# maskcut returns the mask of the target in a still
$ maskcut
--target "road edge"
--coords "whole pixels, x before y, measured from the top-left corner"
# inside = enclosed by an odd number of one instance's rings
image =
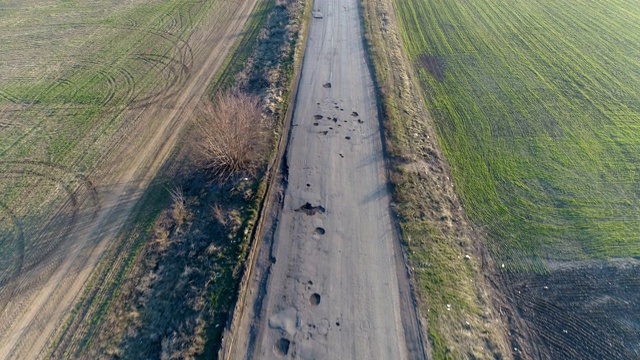
[[[414,354],[414,359],[428,359],[428,344],[426,340],[426,327],[421,319],[415,292],[415,283],[412,277],[406,250],[402,245],[403,237],[396,212],[392,209],[393,201],[387,210],[392,221],[394,254],[396,270],[398,281],[405,284],[401,287],[400,299],[403,310],[408,310],[410,316],[406,316],[406,311],[401,311],[402,324],[406,339],[415,338],[419,341],[415,349],[406,348],[409,354]],[[374,91],[378,113],[377,120],[379,125],[385,171],[385,177],[387,192],[393,197],[393,185],[390,172],[391,164],[387,147],[388,142],[384,124],[385,114],[384,96],[381,91],[379,80],[375,70],[375,65],[370,42],[368,38],[367,20],[365,14],[365,0],[360,0],[357,5],[362,26],[362,40],[366,55],[366,64],[374,85]],[[407,333],[414,333],[409,337]]]
[[[230,312],[229,320],[223,333],[220,349],[218,355],[218,359],[238,359],[232,355],[238,352],[234,347],[237,343],[236,339],[238,335],[247,306],[255,302],[257,294],[253,295],[253,299],[248,299],[247,295],[250,291],[251,279],[254,275],[259,253],[261,249],[262,241],[271,227],[269,225],[273,218],[269,215],[275,205],[281,204],[282,199],[277,191],[281,189],[280,182],[287,180],[283,170],[286,170],[286,151],[290,139],[291,127],[298,91],[302,66],[307,42],[310,16],[312,0],[305,4],[302,17],[303,27],[299,36],[301,41],[297,47],[294,62],[294,78],[290,86],[290,92],[286,104],[287,110],[284,117],[279,141],[266,173],[268,178],[265,196],[261,204],[257,221],[251,236],[249,253],[245,262],[245,267],[241,281],[236,304]]]

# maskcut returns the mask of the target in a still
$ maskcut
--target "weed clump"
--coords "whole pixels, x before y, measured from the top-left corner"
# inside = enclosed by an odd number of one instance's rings
[[[201,105],[199,126],[201,130],[202,138],[199,143],[199,158],[202,167],[211,173],[216,180],[224,181],[232,177],[240,175],[254,175],[268,150],[268,127],[262,116],[262,111],[259,97],[240,92],[231,92],[226,94],[219,95],[214,102],[205,102]]]
[[[182,227],[183,224],[188,220],[191,215],[187,209],[186,204],[186,199],[182,187],[176,186],[169,190],[172,202],[171,209],[171,216],[175,223],[178,228]]]

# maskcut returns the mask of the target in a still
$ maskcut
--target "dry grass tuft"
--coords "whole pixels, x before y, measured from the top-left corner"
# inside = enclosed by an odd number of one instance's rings
[[[171,212],[171,216],[175,223],[178,228],[179,228],[189,219],[190,215],[186,207],[186,199],[182,187],[176,186],[169,190],[172,201]]]
[[[215,103],[207,102],[201,105],[199,125],[202,133],[202,137],[199,147],[199,159],[203,167],[212,173],[217,180],[223,181],[240,174],[254,175],[268,149],[268,131],[267,124],[263,121],[259,97],[240,92],[233,92],[217,96]]]

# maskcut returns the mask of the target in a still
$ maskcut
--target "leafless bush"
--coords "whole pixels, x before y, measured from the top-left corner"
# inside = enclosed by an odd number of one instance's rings
[[[261,115],[260,101],[258,97],[239,92],[234,92],[218,96],[214,104],[206,101],[201,107],[201,112],[199,124],[203,135],[199,146],[201,164],[219,180],[226,180],[232,176],[244,173],[253,175],[258,167],[266,152],[268,143],[266,126]]]

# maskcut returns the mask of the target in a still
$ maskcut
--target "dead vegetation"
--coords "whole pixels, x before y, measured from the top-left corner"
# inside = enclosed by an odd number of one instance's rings
[[[200,108],[199,128],[202,136],[198,146],[199,154],[198,160],[202,168],[207,169],[216,179],[225,180],[236,175],[243,174],[254,175],[259,165],[263,162],[269,143],[267,138],[269,126],[263,119],[259,97],[239,91],[235,91],[224,94],[218,95],[214,101],[204,101]]]
[[[233,297],[236,281],[241,272],[243,255],[246,250],[245,239],[249,231],[255,198],[245,200],[248,188],[260,186],[257,181],[246,181],[220,186],[210,182],[202,187],[203,180],[195,177],[181,186],[172,188],[169,192],[171,203],[161,214],[157,220],[135,266],[127,275],[120,292],[119,301],[115,302],[103,321],[102,328],[94,344],[85,354],[90,358],[101,358],[105,355],[128,359],[194,359],[204,354],[212,355],[215,351],[215,339],[224,327],[227,314],[227,305]],[[209,211],[211,203],[215,203],[214,211]]]
[[[169,190],[170,195],[171,199],[171,216],[177,227],[180,228],[190,217],[190,215],[186,208],[186,201],[183,189],[179,186],[175,186]]]

